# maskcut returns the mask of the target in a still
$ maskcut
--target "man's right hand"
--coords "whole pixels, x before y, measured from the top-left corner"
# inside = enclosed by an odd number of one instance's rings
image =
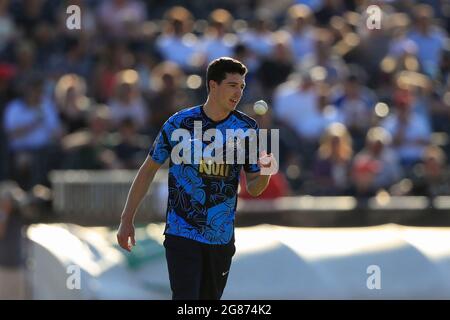
[[[136,245],[135,238],[135,229],[133,223],[131,222],[124,221],[122,220],[117,233],[117,240],[120,246],[121,247],[126,250],[130,252],[131,252],[132,247]]]
[[[135,246],[135,230],[133,222],[135,214],[138,209],[140,203],[146,194],[152,181],[158,169],[161,165],[153,160],[149,154],[140,168],[131,186],[124,209],[121,216],[121,223],[118,230],[117,239],[120,246],[127,251],[131,251],[132,247]]]

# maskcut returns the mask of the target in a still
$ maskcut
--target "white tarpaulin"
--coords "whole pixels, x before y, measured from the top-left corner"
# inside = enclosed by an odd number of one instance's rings
[[[223,299],[450,299],[450,228],[407,227],[390,224],[381,226],[360,228],[299,228],[263,225],[236,229],[236,251]],[[170,299],[170,290],[162,243],[162,225],[153,225],[137,230],[138,243],[131,255],[117,248],[115,244],[115,233],[103,228],[87,228],[71,225],[33,225],[27,231],[32,243],[30,253],[33,263],[29,275],[34,299]],[[74,277],[76,267],[80,270],[80,288],[74,288]]]

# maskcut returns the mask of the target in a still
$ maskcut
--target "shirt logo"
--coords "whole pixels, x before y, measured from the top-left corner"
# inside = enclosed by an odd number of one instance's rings
[[[225,163],[221,163],[221,164],[213,162],[212,160],[207,160],[203,159],[200,161],[199,168],[199,173],[202,174],[210,176],[223,177],[228,177],[229,175],[230,168],[228,167],[230,166]]]

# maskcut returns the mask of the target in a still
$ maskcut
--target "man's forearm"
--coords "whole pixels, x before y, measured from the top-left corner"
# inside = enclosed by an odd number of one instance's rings
[[[31,123],[27,124],[17,128],[13,129],[7,133],[11,139],[17,139],[22,137],[28,134],[34,130],[40,125],[42,121],[39,119],[37,119]]]
[[[266,188],[269,182],[271,176],[269,175],[260,175],[247,183],[247,191],[248,191],[250,195],[255,196],[255,197],[260,195]]]
[[[142,200],[147,192],[150,185],[154,178],[156,171],[152,170],[147,170],[141,167],[138,172],[133,182],[128,195],[124,210],[121,217],[122,221],[124,220],[129,221],[133,221],[137,210]]]

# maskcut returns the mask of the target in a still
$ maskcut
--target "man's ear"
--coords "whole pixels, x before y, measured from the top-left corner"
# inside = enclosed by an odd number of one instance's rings
[[[213,80],[209,80],[209,86],[210,90],[214,88],[215,89],[217,85],[217,82]]]

